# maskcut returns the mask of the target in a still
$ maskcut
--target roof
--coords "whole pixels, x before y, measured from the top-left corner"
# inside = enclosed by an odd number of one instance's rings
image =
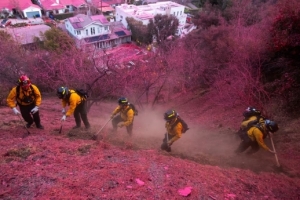
[[[8,33],[12,35],[13,38],[17,41],[22,44],[29,44],[34,42],[32,38],[37,37],[41,39],[42,40],[40,33],[41,32],[43,33],[52,28],[46,25],[35,25],[33,26],[29,26],[17,28],[9,29],[5,29]]]
[[[17,8],[20,8],[18,9],[23,10],[30,7],[40,8],[40,7],[32,3],[31,0],[22,0],[18,1],[6,0],[0,0],[0,9],[7,8],[10,10]]]
[[[104,41],[110,39],[109,35],[102,35],[98,36],[87,38],[84,39],[86,43],[91,43],[100,41]]]
[[[46,10],[47,10],[64,9],[66,5],[71,5],[78,8],[79,7],[86,4],[85,0],[59,0],[57,4],[57,0],[40,0],[42,7]]]
[[[107,24],[109,24],[108,20],[102,15],[88,16],[83,14],[79,14],[73,17],[68,18],[67,20],[70,21],[70,22],[74,29],[82,29],[88,25],[93,23],[95,22],[99,22],[104,25]]]
[[[40,0],[42,7],[46,10],[50,10],[61,9],[65,8],[65,6],[59,3],[59,4],[55,1],[57,0]]]
[[[79,7],[83,5],[87,5],[85,1],[86,0],[60,0],[60,4],[63,5],[71,5],[78,8]]]
[[[102,12],[108,12],[116,10],[115,9],[111,7],[101,7],[103,8],[99,7],[100,10],[102,10]]]
[[[121,4],[124,3],[124,0],[102,0],[102,6],[104,2],[105,3],[109,5]],[[96,0],[95,0],[92,1],[96,2],[98,2]],[[98,0],[99,3],[100,1],[101,3],[101,0]]]

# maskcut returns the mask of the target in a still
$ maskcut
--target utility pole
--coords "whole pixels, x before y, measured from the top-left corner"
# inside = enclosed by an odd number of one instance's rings
[[[102,0],[100,0],[101,2],[101,14],[103,14],[102,11]]]

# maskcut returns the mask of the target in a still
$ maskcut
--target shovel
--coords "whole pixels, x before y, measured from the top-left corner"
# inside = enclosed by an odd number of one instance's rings
[[[274,144],[272,137],[272,133],[268,134],[270,135],[270,138],[272,146],[274,152],[276,152]],[[277,167],[280,167],[281,166],[278,159],[277,154],[278,153],[273,154],[275,155],[276,163],[277,163]]]
[[[96,140],[97,140],[98,136],[98,135],[108,123],[110,120],[111,122],[111,118],[104,124],[105,125],[101,127],[98,132],[94,135],[93,134],[93,139]]]
[[[20,115],[18,115],[19,119],[20,119],[24,126],[27,131],[27,134],[25,134],[24,133],[23,138],[27,137],[30,133],[27,127],[26,126],[26,125]]]

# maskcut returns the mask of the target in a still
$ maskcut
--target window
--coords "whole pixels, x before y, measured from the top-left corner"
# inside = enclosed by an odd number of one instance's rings
[[[104,26],[104,30],[106,30],[107,32],[108,28],[107,26],[106,26]]]
[[[81,35],[81,31],[77,31],[77,35]]]
[[[88,30],[86,30],[86,34],[88,37],[89,33],[88,35]]]
[[[95,27],[91,27],[91,35],[94,35],[95,33]]]
[[[178,10],[177,13],[177,17],[179,13],[179,12]]]

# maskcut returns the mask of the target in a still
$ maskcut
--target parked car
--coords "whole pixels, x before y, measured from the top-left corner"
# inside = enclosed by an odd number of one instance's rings
[[[3,19],[5,20],[2,20],[0,27],[3,28],[4,28],[10,25],[11,23],[12,22],[7,19]]]

